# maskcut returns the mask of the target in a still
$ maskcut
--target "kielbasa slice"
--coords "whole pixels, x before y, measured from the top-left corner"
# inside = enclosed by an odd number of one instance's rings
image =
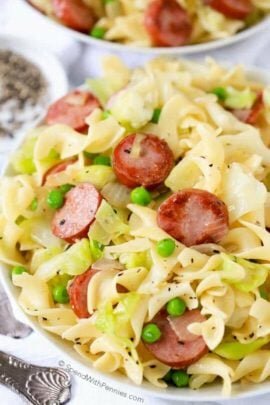
[[[64,205],[55,214],[52,221],[52,230],[53,234],[69,243],[73,243],[77,240],[87,236],[88,231],[91,224],[94,220],[97,211],[102,199],[101,195],[91,183],[81,183],[69,191],[66,195]]]
[[[261,112],[263,111],[264,107],[263,95],[264,94],[260,93],[251,109],[235,109],[231,111],[239,120],[243,122],[251,125],[255,125],[258,119]]]
[[[152,187],[156,186],[163,182],[170,172],[174,164],[174,157],[167,143],[154,135],[146,134],[131,134],[122,140],[116,147],[113,153],[113,158],[112,160],[113,168],[118,179],[121,183],[131,188],[139,186]],[[132,149],[137,135],[140,138],[137,153],[132,154]]]
[[[253,10],[254,9],[252,4],[250,0],[205,0],[205,4],[209,6],[229,18],[236,19],[244,20]]]
[[[192,26],[190,18],[187,12],[180,5],[176,0],[152,0],[150,3],[145,12],[144,19],[144,24],[147,31],[151,38],[153,45],[158,46],[170,47],[171,46],[180,46],[186,44],[190,39],[192,31]]]
[[[185,189],[175,193],[162,203],[158,209],[157,222],[160,228],[161,228],[177,240],[187,246],[191,246],[206,243],[217,243],[227,234],[229,227],[229,217],[227,208],[223,201],[222,201],[213,194],[203,190],[195,189]]]
[[[44,174],[42,184],[43,185],[45,184],[48,176],[59,173],[65,171],[68,166],[73,164],[78,159],[74,158],[69,158],[71,159],[68,159],[59,163],[52,167]]]
[[[68,288],[68,293],[70,301],[71,306],[74,312],[78,318],[87,318],[91,316],[88,311],[87,296],[88,286],[93,276],[101,270],[91,268],[84,273],[75,277],[71,283]],[[123,286],[117,283],[117,293],[126,293],[129,291]]]
[[[94,109],[100,107],[100,104],[96,97],[93,96],[90,92],[78,90],[74,90],[58,100],[49,107],[45,120],[46,124],[50,125],[57,124],[65,124],[80,132],[84,132],[88,127],[85,121],[86,118],[92,113]]]
[[[81,0],[52,0],[52,4],[54,12],[56,16],[60,21],[64,25],[75,30],[82,32],[89,33],[90,29],[92,28],[94,24],[96,19],[93,10],[88,6]]]
[[[68,289],[68,293],[70,300],[71,307],[78,318],[87,318],[91,316],[88,311],[87,302],[87,295],[88,285],[92,277],[99,271],[97,270],[89,269],[84,273],[75,277],[70,285]]]
[[[155,323],[161,331],[161,338],[156,342],[152,344],[148,343],[144,343],[147,348],[152,354],[156,358],[161,362],[173,368],[178,369],[185,368],[197,361],[209,351],[202,337],[190,333],[187,328],[190,324],[197,322],[204,322],[206,319],[201,315],[200,310],[196,309],[185,312],[182,316],[176,317],[169,317],[165,310],[161,310],[153,319],[150,323]]]

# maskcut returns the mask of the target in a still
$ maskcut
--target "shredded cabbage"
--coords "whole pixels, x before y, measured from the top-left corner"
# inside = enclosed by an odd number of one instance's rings
[[[50,224],[46,218],[31,218],[29,219],[24,219],[19,225],[23,230],[23,239],[24,243],[30,243],[34,241],[42,246],[47,248],[54,247],[60,247],[62,244],[61,240],[52,234]]]
[[[126,208],[127,206],[130,202],[130,189],[123,185],[116,182],[109,182],[102,188],[101,192],[104,198],[113,206],[117,208]]]
[[[84,167],[83,169],[79,170],[77,174],[75,175],[75,179],[80,182],[89,182],[93,184],[96,188],[101,189],[108,183],[109,183],[115,180],[115,175],[112,168],[108,166],[102,165],[92,165],[90,166]]]
[[[88,79],[86,82],[91,91],[99,100],[102,104],[103,105],[105,105],[108,100],[115,91],[113,84],[104,78],[99,78],[95,79]]]
[[[132,293],[123,294],[123,297],[119,299],[118,307],[113,307],[112,303],[109,302],[104,305],[104,307],[99,309],[98,316],[96,320],[95,325],[101,332],[112,335],[122,338],[126,338],[129,336],[123,336],[123,334],[126,330],[126,323],[130,321],[135,310],[140,300],[140,295],[134,292],[130,292]]]
[[[94,262],[98,260],[102,257],[103,253],[104,246],[98,241],[94,239],[90,238],[90,244],[91,254]]]
[[[103,200],[96,214],[96,220],[101,227],[110,235],[112,235],[112,237],[116,237],[124,234],[128,234],[129,232],[129,226],[122,221],[120,217],[110,205],[104,200]],[[99,238],[98,241],[100,241]]]
[[[154,110],[158,105],[158,94],[155,93],[156,89],[156,85],[153,80],[146,79],[123,90],[111,98],[109,106],[111,112],[118,122],[128,128],[132,127],[134,130],[142,127],[152,120]]]
[[[139,267],[144,267],[148,269],[150,269],[152,265],[151,255],[150,257],[149,251],[143,251],[145,252],[140,252],[134,253],[136,252],[130,253],[124,253],[120,255],[119,259],[120,263],[124,264],[127,269]]]
[[[111,236],[110,233],[106,232],[102,226],[97,222],[99,221],[94,221],[93,225],[92,223],[91,225],[88,234],[88,238],[94,240],[103,245],[107,245],[109,244],[111,240]]]
[[[270,337],[263,337],[265,338],[260,338],[252,342],[245,344],[243,344],[239,342],[225,342],[220,344],[214,351],[214,352],[220,356],[229,360],[240,360],[247,356],[248,355],[258,350],[270,342]]]
[[[238,90],[232,87],[228,86],[226,89],[227,94],[224,103],[226,107],[234,109],[248,109],[252,107],[256,99],[257,95],[255,92],[248,88],[244,90]]]
[[[11,160],[11,164],[14,169],[17,173],[26,174],[31,174],[35,172],[36,168],[33,159],[33,155],[35,144],[37,140],[37,136],[32,136],[31,133],[24,143],[21,148],[14,153]]]
[[[261,264],[254,263],[250,261],[233,256],[222,253],[221,255],[223,260],[222,267],[221,266],[222,274],[222,278],[226,280],[227,282],[232,284],[241,291],[245,292],[249,292],[253,291],[257,288],[264,284],[267,278],[269,272],[268,268]]]
[[[92,258],[89,240],[87,239],[83,239],[78,242],[74,244],[67,250],[54,257],[48,261],[42,264],[37,270],[36,275],[43,279],[49,280],[53,277],[59,272],[62,274],[77,275],[84,273],[92,264]]]

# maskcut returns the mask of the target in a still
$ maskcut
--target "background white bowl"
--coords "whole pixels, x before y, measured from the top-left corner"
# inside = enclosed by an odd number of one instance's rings
[[[106,383],[126,387],[130,387],[133,391],[150,396],[162,399],[174,401],[195,401],[199,402],[210,401],[224,401],[233,399],[248,398],[270,393],[270,380],[260,384],[234,384],[233,387],[232,397],[227,398],[221,397],[221,384],[215,383],[216,384],[207,385],[196,391],[191,390],[187,388],[179,389],[170,386],[166,390],[157,388],[145,381],[141,386],[136,386],[130,382],[130,380],[119,373],[109,374],[105,374],[98,371],[93,368],[90,363],[77,354],[69,343],[41,328],[36,319],[25,314],[18,304],[17,300],[20,292],[19,288],[14,287],[11,280],[8,266],[0,264],[0,280],[4,286],[14,309],[20,320],[30,325],[38,333],[44,336],[58,351],[61,359],[66,358],[74,365],[79,372],[90,374],[95,377],[100,378]],[[264,84],[270,85],[270,72],[256,68],[248,68],[247,71],[249,78],[263,83]],[[2,174],[11,175],[13,174],[9,164],[6,164],[2,171]]]
[[[213,50],[223,47],[231,45],[249,38],[270,25],[270,16],[265,17],[264,19],[255,25],[240,32],[230,37],[200,44],[191,45],[187,45],[179,47],[137,47],[133,45],[127,45],[96,39],[86,34],[84,34],[64,26],[43,14],[35,8],[26,0],[20,0],[29,11],[30,12],[35,13],[37,18],[47,19],[48,23],[58,27],[69,35],[78,40],[95,48],[101,49],[105,52],[112,52],[117,54],[126,53],[131,53],[135,56],[138,55],[159,56],[196,54]]]
[[[44,106],[44,115],[46,112],[48,107],[51,103],[65,94],[68,90],[68,83],[66,74],[61,64],[55,56],[41,49],[40,45],[34,41],[19,38],[14,36],[6,35],[0,35],[0,50],[5,49],[11,50],[17,53],[36,65],[40,70],[46,80],[48,87],[46,91],[47,96],[45,105]],[[18,130],[14,138],[0,138],[0,153],[12,150],[20,143],[21,137],[25,134]],[[38,123],[42,117],[39,116],[34,123]]]

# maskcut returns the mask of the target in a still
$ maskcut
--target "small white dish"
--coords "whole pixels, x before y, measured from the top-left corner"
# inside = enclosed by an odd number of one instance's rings
[[[55,56],[43,50],[35,41],[22,39],[20,38],[7,35],[0,35],[0,50],[10,50],[20,55],[30,62],[31,62],[39,68],[47,84],[46,97],[46,101],[43,110],[43,115],[46,113],[46,109],[51,103],[65,94],[68,90],[68,83],[66,74],[62,66]],[[25,127],[24,130],[18,130],[13,138],[0,138],[0,153],[8,152],[16,148],[25,132]],[[29,127],[34,127],[42,117],[40,115],[36,120],[29,123]]]
[[[26,0],[20,0],[20,1],[28,11],[34,13],[37,18],[45,19],[51,26],[58,27],[72,37],[101,51],[108,52],[112,52],[116,54],[123,54],[128,53],[138,57],[145,56],[177,56],[182,55],[204,53],[234,44],[247,39],[253,36],[270,25],[270,16],[268,16],[255,25],[242,31],[241,31],[230,37],[199,44],[176,47],[148,47],[150,48],[142,47],[137,47],[133,45],[128,45],[101,40],[96,39],[92,37],[69,28],[46,16],[36,9]]]
[[[157,388],[145,381],[141,386],[136,386],[130,382],[130,380],[119,373],[107,374],[102,373],[93,368],[90,363],[85,360],[75,352],[69,343],[50,333],[41,328],[36,319],[31,317],[24,313],[17,302],[20,290],[13,285],[8,271],[8,267],[4,265],[0,265],[0,280],[3,284],[15,311],[19,315],[19,319],[29,325],[38,333],[47,339],[59,351],[59,359],[68,360],[73,368],[79,373],[97,378],[102,383],[104,382],[111,387],[121,387],[127,392],[135,391],[140,396],[144,395],[169,401],[195,401],[199,402],[220,401],[224,402],[228,400],[244,398],[250,398],[266,394],[270,394],[270,380],[260,384],[237,384],[233,385],[232,397],[221,397],[221,384],[217,384],[208,385],[196,391],[191,390],[187,388],[178,389],[174,387],[168,387],[166,390]],[[250,78],[268,85],[270,84],[270,72],[256,68],[245,69]],[[2,174],[12,174],[12,170],[7,162],[1,173]]]

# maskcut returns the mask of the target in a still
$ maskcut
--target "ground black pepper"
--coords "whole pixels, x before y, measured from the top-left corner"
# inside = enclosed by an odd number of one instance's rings
[[[46,90],[49,89],[45,79],[39,68],[21,56],[9,50],[0,50],[0,137],[8,137],[13,138],[18,130],[23,129],[25,124],[38,119],[43,114],[46,103]]]

